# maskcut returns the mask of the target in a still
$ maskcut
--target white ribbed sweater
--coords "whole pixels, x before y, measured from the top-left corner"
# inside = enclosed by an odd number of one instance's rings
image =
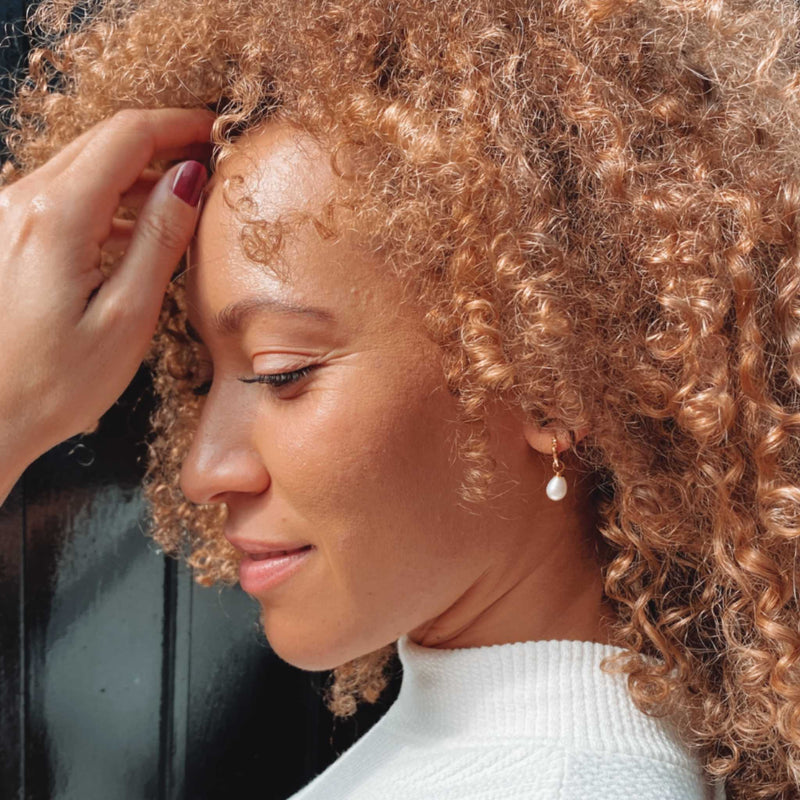
[[[715,791],[705,782],[699,763],[683,745],[670,725],[639,713],[628,696],[624,678],[601,672],[601,659],[620,650],[612,646],[580,641],[535,641],[451,650],[421,647],[404,636],[397,643],[404,674],[397,700],[368,732],[290,800],[708,800],[725,798],[721,787]]]

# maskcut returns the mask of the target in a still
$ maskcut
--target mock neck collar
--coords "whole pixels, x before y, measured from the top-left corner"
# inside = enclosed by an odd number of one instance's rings
[[[623,648],[591,642],[570,640],[527,641],[507,644],[454,649],[428,648],[415,643],[405,634],[397,642],[403,676],[398,697],[388,712],[394,726],[415,737],[473,739],[480,740],[525,737],[555,741],[568,748],[625,752],[659,758],[670,757],[693,767],[695,763],[670,723],[644,715],[635,706],[627,692],[625,676],[605,674],[599,667],[605,657],[624,652]]]

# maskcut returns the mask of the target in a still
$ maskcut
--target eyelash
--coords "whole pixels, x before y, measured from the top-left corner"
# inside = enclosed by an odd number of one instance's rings
[[[256,375],[250,378],[238,378],[244,383],[263,383],[275,388],[279,388],[295,382],[308,375],[313,366],[309,365],[293,371],[281,373]]]
[[[310,365],[296,370],[287,372],[270,374],[262,374],[247,378],[238,378],[242,383],[261,383],[266,384],[274,389],[278,389],[293,383],[307,376],[315,365]],[[212,381],[209,380],[193,389],[193,393],[198,396],[207,395],[210,389]]]

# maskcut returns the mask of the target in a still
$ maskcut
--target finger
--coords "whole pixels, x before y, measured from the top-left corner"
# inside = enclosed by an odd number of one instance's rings
[[[198,202],[208,174],[200,163],[189,161],[170,169],[158,183],[139,215],[131,235],[125,255],[118,267],[100,288],[87,309],[83,322],[96,330],[100,329],[115,337],[121,335],[125,347],[132,347],[135,339],[139,347],[139,355],[143,355],[155,328],[164,292],[173,271],[193,235],[198,215]],[[128,325],[134,325],[139,335],[132,338]],[[117,324],[121,318],[126,324]]]
[[[146,168],[135,182],[130,189],[121,195],[119,205],[136,209],[140,208],[146,201],[154,186],[163,176],[166,171],[149,168]],[[194,158],[186,157],[179,160],[196,160],[205,165],[205,161],[201,158]],[[193,149],[196,153],[198,148],[186,148],[187,152]]]
[[[73,202],[65,212],[64,224],[69,228],[82,230],[91,241],[100,242],[107,236],[109,217],[97,210],[102,209],[116,210],[121,194],[128,190],[158,151],[187,145],[193,142],[208,140],[214,116],[210,112],[184,109],[160,109],[144,114],[140,112],[119,113],[86,146],[75,160],[58,179],[57,183],[67,186],[81,185],[81,192],[75,196],[73,188]]]
[[[145,111],[125,111],[117,113],[102,126],[95,137],[89,140],[65,172],[65,177],[78,181],[82,188],[79,203],[89,209],[105,208],[118,201],[119,196],[129,189],[158,153],[189,146],[195,143],[208,142],[214,118],[213,114],[205,110],[168,108]]]
[[[92,139],[100,133],[113,117],[107,117],[86,130],[66,145],[43,164],[35,169],[32,173],[46,179],[51,179],[63,172],[78,156]],[[167,147],[155,152],[153,158],[165,161],[183,161],[190,159],[204,163],[210,160],[212,148],[210,142],[192,142],[187,145],[176,147]],[[210,113],[202,109],[184,109],[204,115]],[[140,111],[145,114],[150,113],[153,109]]]
[[[106,215],[97,213],[97,209],[107,209],[113,213],[119,204],[119,197],[129,190],[148,165],[155,160],[170,161],[188,158],[205,162],[210,157],[211,147],[209,140],[214,114],[205,109],[168,109],[124,110],[94,126],[76,139],[34,172],[52,184],[51,189],[62,196],[71,196],[73,200],[64,224],[85,228],[87,219],[96,223],[87,233],[97,241],[110,221]],[[74,189],[81,186],[79,194]]]
[[[163,176],[164,172],[154,170],[150,169],[146,169],[129,190],[123,193],[120,198],[119,205],[134,209],[139,209],[143,206],[156,184]]]
[[[131,220],[121,220],[115,218],[112,222],[111,233],[102,246],[102,251],[115,258],[117,258],[126,252],[130,244],[131,237],[135,226],[135,222]]]
[[[51,180],[64,171],[68,165],[72,163],[91,138],[96,135],[98,126],[94,126],[84,132],[68,144],[30,174],[46,180]]]
[[[96,124],[73,140],[32,173],[47,180],[51,180],[61,173],[74,162],[87,145],[90,140],[97,136],[101,129],[111,118],[107,118]],[[204,164],[209,162],[211,157],[213,148],[210,142],[192,142],[187,145],[176,147],[169,147],[154,151],[153,160],[168,162],[180,162],[186,160],[197,160]],[[164,172],[157,172],[158,178]],[[144,169],[145,174],[150,170]]]

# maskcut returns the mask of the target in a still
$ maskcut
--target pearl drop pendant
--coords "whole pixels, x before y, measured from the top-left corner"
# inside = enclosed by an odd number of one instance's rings
[[[549,481],[546,488],[546,493],[549,498],[554,501],[560,501],[567,495],[567,483],[564,477],[560,475],[554,475]]]

